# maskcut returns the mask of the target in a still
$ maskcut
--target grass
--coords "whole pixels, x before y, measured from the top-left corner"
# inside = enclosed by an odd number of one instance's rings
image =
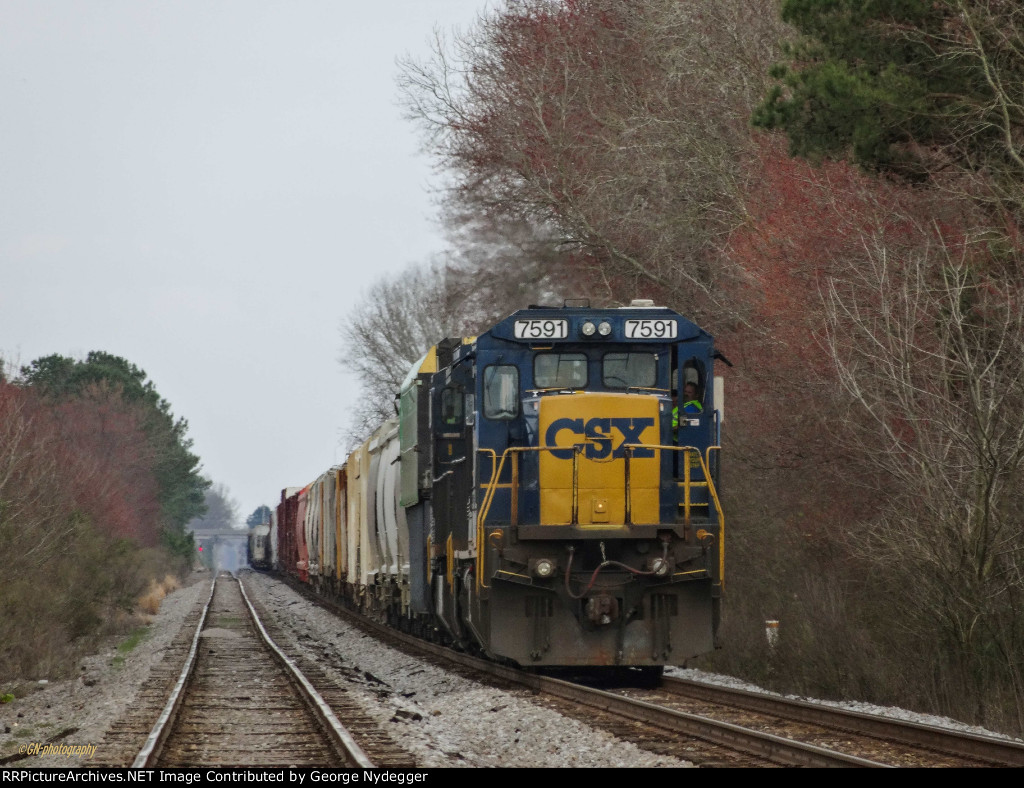
[[[132,651],[142,640],[148,632],[148,627],[139,627],[133,631],[125,641],[118,645],[117,649],[121,654],[126,654]]]
[[[117,654],[112,661],[112,664],[118,667],[123,665],[126,655],[130,653],[144,638],[148,633],[148,627],[139,627],[134,630],[124,641],[117,646]]]
[[[138,601],[139,608],[144,612],[151,615],[155,615],[159,610],[162,601],[166,595],[178,589],[181,585],[175,575],[167,574],[161,582],[154,580],[150,581],[148,590]]]

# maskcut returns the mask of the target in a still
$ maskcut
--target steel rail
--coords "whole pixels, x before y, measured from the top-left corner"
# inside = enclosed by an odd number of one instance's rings
[[[886,718],[882,716],[805,701],[698,682],[667,676],[662,679],[662,688],[668,691],[710,702],[729,705],[758,713],[775,714],[802,722],[827,726],[889,741],[897,741],[914,746],[928,748],[970,759],[980,759],[1008,766],[1024,766],[1024,742],[953,730],[911,721]]]
[[[301,687],[304,698],[336,747],[346,754],[358,766],[364,768],[376,768],[374,763],[338,719],[331,708],[294,662],[276,644],[266,631],[247,594],[242,581],[238,580],[239,587],[244,601],[252,617],[253,622],[261,638],[275,657],[289,672],[294,679]]]
[[[325,605],[362,628],[399,641],[419,651],[507,681],[514,684],[633,720],[656,726],[676,734],[683,734],[783,765],[822,768],[847,767],[892,768],[886,764],[752,729],[646,703],[594,688],[505,666],[426,641],[362,617],[321,597],[310,596],[320,604]],[[309,593],[307,589],[294,585],[300,592]]]
[[[866,768],[890,768],[885,764],[818,746],[713,719],[666,708],[550,677],[532,676],[538,680],[536,688],[544,692],[633,719],[761,757],[776,763],[813,768],[859,767]]]
[[[256,631],[274,658],[285,670],[335,748],[358,767],[367,768],[376,768],[374,763],[337,718],[327,703],[294,662],[280,649],[267,632],[249,598],[241,581],[236,580]],[[185,695],[184,691],[195,668],[198,646],[209,612],[217,582],[215,577],[211,584],[210,593],[202,611],[185,664],[162,712],[153,727],[142,750],[138,753],[131,767],[136,769],[152,766],[156,761],[171,731]]]
[[[131,768],[139,769],[151,765],[171,730],[171,724],[180,706],[183,696],[183,691],[194,668],[200,639],[213,597],[217,580],[215,576],[211,583],[209,596],[205,604],[193,637],[191,647],[177,681],[161,713],[148,736],[145,744],[136,757]]]

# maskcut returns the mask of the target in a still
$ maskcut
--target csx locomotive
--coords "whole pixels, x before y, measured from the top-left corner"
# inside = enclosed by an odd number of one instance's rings
[[[711,336],[678,313],[636,300],[627,308],[593,309],[588,306],[530,307],[511,315],[477,337],[442,340],[411,369],[397,394],[397,414],[338,465],[305,487],[284,489],[271,530],[275,566],[378,620],[496,659],[526,667],[632,666],[657,673],[666,665],[679,665],[716,647],[723,579],[724,519],[716,488],[722,419],[721,380],[713,375],[717,353]],[[696,392],[684,410],[682,394],[688,383]]]

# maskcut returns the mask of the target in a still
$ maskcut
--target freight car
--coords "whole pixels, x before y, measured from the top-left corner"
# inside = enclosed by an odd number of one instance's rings
[[[397,394],[397,417],[382,425],[341,463],[304,487],[284,489],[275,517],[278,568],[378,620],[498,660],[530,668],[631,666],[653,674],[716,648],[723,580],[724,519],[717,492],[722,418],[722,385],[713,372],[717,353],[711,336],[678,313],[636,300],[628,308],[592,309],[587,304],[529,308],[512,314],[477,337],[443,340],[413,366]]]
[[[270,538],[271,528],[269,524],[261,524],[251,528],[248,536],[247,553],[247,558],[249,566],[255,569],[263,570],[270,569],[272,565],[271,544]]]

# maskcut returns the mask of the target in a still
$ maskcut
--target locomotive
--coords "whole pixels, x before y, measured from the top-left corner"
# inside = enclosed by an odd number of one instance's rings
[[[715,360],[729,362],[715,350],[713,337],[679,313],[636,299],[629,307],[596,309],[584,302],[519,310],[476,337],[442,340],[412,367],[397,394],[397,413],[339,464],[303,488],[285,488],[270,527],[273,566],[364,614],[405,630],[510,664],[534,669],[632,667],[654,674],[716,648],[724,574],[724,517],[717,490],[723,409],[721,377],[714,377]],[[691,392],[685,411],[681,393]]]

